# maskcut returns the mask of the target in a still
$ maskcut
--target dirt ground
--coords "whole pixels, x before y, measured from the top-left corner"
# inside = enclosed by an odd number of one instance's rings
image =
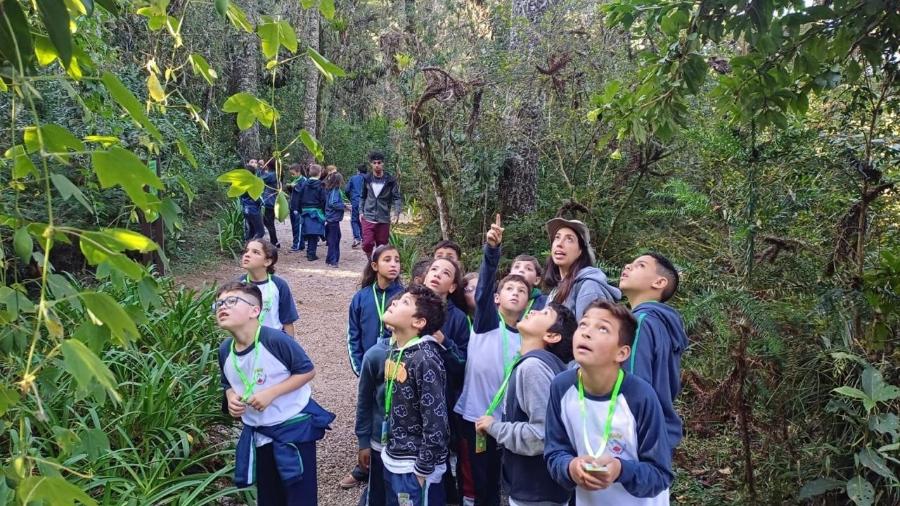
[[[304,253],[290,252],[291,234],[289,222],[277,223],[278,237],[282,245],[275,273],[287,281],[295,298],[300,319],[295,325],[295,332],[301,344],[313,361],[317,374],[312,384],[314,398],[324,407],[337,415],[330,432],[317,445],[317,457],[319,506],[346,506],[356,504],[362,489],[342,490],[338,487],[338,481],[351,470],[356,461],[357,445],[354,432],[357,380],[350,368],[346,341],[347,311],[365,262],[365,255],[361,249],[351,249],[352,236],[348,213],[342,225],[341,256],[338,269],[325,265],[326,247],[320,242],[318,253],[319,261],[309,262]],[[224,265],[212,272],[195,272],[179,277],[179,282],[195,288],[208,283],[227,281],[243,273],[235,261],[234,265]]]

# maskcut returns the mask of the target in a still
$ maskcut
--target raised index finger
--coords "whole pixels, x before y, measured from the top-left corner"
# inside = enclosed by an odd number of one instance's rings
[[[497,213],[495,219],[495,226],[496,224],[499,228],[501,225],[501,217],[500,213]]]

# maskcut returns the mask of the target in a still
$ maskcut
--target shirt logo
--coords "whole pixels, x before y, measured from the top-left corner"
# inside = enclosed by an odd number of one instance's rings
[[[267,376],[265,373],[264,369],[260,368],[257,368],[254,372],[254,376],[257,380],[255,381],[257,385],[262,385],[266,382]]]

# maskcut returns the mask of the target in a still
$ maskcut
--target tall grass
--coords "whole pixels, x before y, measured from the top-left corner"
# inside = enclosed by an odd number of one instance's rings
[[[219,204],[219,211],[216,219],[220,251],[230,253],[235,257],[242,248],[244,235],[244,226],[243,210],[240,201],[234,198],[230,203],[224,205]]]

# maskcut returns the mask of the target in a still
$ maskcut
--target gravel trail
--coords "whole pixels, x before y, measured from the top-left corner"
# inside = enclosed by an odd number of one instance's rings
[[[336,269],[324,264],[326,248],[320,241],[318,252],[319,261],[308,262],[304,253],[290,252],[291,235],[290,222],[276,223],[278,237],[282,245],[275,272],[287,281],[295,298],[300,319],[295,325],[295,332],[301,344],[313,361],[317,374],[312,383],[313,397],[324,407],[337,415],[330,432],[317,445],[317,457],[319,506],[350,506],[356,504],[361,488],[345,491],[338,488],[338,481],[351,470],[356,461],[357,447],[354,432],[357,379],[350,369],[346,341],[347,311],[365,262],[365,255],[361,249],[351,249],[352,235],[348,212],[341,226],[342,235],[340,265]],[[220,284],[241,274],[241,269],[235,265],[224,264],[213,272],[194,273],[178,278],[182,284],[196,287],[215,282]]]

